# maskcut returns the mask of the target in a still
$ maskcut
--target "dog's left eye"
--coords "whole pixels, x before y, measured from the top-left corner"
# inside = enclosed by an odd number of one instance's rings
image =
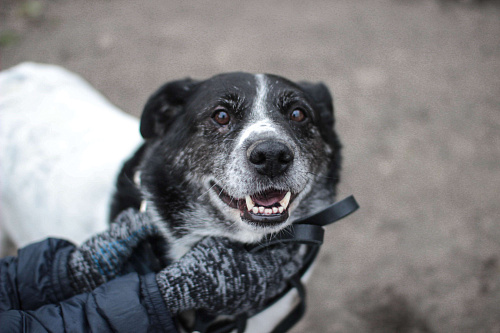
[[[290,120],[297,122],[302,122],[306,119],[306,115],[304,111],[300,109],[294,109],[290,114]]]
[[[218,110],[214,113],[213,118],[218,124],[223,125],[227,125],[230,121],[230,117],[228,113],[224,110]]]

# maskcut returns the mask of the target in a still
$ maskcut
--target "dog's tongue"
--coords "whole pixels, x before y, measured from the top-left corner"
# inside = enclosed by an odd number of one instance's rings
[[[285,191],[271,190],[263,193],[261,193],[251,196],[252,199],[257,205],[262,206],[270,207],[277,203],[283,199],[287,192]]]

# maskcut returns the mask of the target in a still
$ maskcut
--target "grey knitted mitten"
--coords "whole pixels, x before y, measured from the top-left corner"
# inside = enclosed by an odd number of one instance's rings
[[[131,256],[135,247],[142,241],[154,235],[158,235],[157,228],[152,224],[149,216],[143,213],[140,213],[132,209],[128,209],[120,214],[110,226],[109,230],[95,236],[84,242],[81,246],[71,253],[68,264],[69,275],[73,289],[78,293],[91,291],[100,285],[113,278],[119,274],[123,266]]]
[[[204,309],[209,313],[215,315],[219,314],[234,315],[245,312],[255,312],[261,309],[266,301],[282,292],[287,286],[285,281],[298,272],[302,264],[302,258],[298,254],[298,245],[284,245],[254,253],[248,252],[242,244],[231,242],[226,239],[205,238],[178,261],[172,264],[157,274],[155,278],[166,303],[173,314],[193,309]]]

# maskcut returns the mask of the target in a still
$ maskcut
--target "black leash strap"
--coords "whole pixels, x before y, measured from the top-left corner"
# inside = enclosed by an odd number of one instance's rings
[[[196,311],[196,316],[194,326],[188,331],[195,333],[226,333],[234,331],[238,333],[244,333],[245,329],[246,329],[247,317],[245,314],[238,315],[233,319],[222,320],[216,321],[216,316],[208,315],[204,311]]]
[[[334,223],[356,211],[360,206],[352,195],[338,202],[315,214],[296,221],[290,226],[286,228],[269,240],[261,243],[248,245],[247,249],[252,252],[256,252],[262,249],[273,245],[294,242],[309,245],[320,245],[323,243],[324,233],[324,229],[321,227]]]
[[[272,299],[262,311],[265,310],[277,302],[293,288],[297,290],[299,298],[299,302],[292,310],[270,333],[282,333],[286,332],[298,322],[303,316],[306,310],[306,291],[304,286],[301,281],[301,278],[310,267],[315,259],[323,242],[324,236],[324,226],[331,224],[351,214],[360,207],[353,196],[350,196],[311,216],[296,221],[291,225],[270,239],[262,243],[249,245],[247,248],[250,252],[256,252],[273,245],[288,243],[295,243],[308,245],[308,249],[304,258],[304,265],[298,273],[288,281],[289,285],[283,293]],[[214,322],[215,317],[206,316],[202,311],[197,311],[194,328],[191,332],[210,333],[227,333],[235,330],[239,333],[243,333],[245,329],[247,320],[247,315],[242,315],[238,316],[232,320],[225,320],[218,322]]]
[[[321,226],[325,226],[333,223],[349,215],[355,211],[359,208],[359,204],[358,204],[355,199],[352,195],[338,202],[315,214],[305,218],[295,221],[294,224],[311,224]]]

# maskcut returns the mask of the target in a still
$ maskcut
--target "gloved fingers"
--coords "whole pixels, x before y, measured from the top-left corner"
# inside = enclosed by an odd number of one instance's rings
[[[88,246],[88,247],[106,242],[119,241],[125,241],[122,243],[133,242],[145,239],[149,236],[159,235],[158,228],[151,222],[151,218],[147,214],[139,212],[133,209],[127,209],[120,214],[110,225],[109,229],[100,233],[95,235],[83,243],[83,246]]]
[[[206,237],[196,244],[191,251],[187,252],[186,256],[195,258],[194,262],[204,262],[209,265],[216,263],[223,259],[226,261],[226,267],[235,266],[246,267],[252,270],[260,270],[259,275],[271,277],[277,274],[281,276],[286,273],[287,277],[291,276],[300,269],[303,259],[299,252],[300,248],[300,244],[278,244],[271,247],[265,248],[257,252],[249,252],[246,248],[244,244],[220,237]]]
[[[303,266],[304,265],[304,261],[302,257],[298,256],[297,256],[286,262],[283,266],[282,264],[281,272],[283,276],[283,279],[289,279],[297,274]]]
[[[111,224],[109,230],[96,235],[89,239],[80,246],[78,250],[91,252],[97,258],[115,257],[120,258],[128,257],[139,243],[147,238],[157,234],[156,227],[150,223],[146,223],[147,219],[140,215],[130,211],[124,211],[118,218],[116,223]]]
[[[279,267],[286,264],[292,260],[296,258],[300,258],[300,245],[296,244],[288,244],[284,243],[282,244],[277,244],[270,247],[267,247],[260,250],[252,253],[255,258],[259,258],[259,260],[266,260],[270,263],[267,264],[274,267]]]
[[[141,242],[158,235],[159,233],[156,226],[152,224],[150,216],[131,209],[121,213],[107,231],[99,234],[89,239],[76,249],[70,256],[68,264],[71,271],[74,282],[75,290],[80,291],[92,288],[120,274],[123,270],[125,265]]]
[[[159,233],[158,229],[152,221],[150,216],[146,213],[140,212],[134,209],[130,208],[119,214],[115,221],[111,223],[109,233],[114,239],[121,240],[127,240],[135,238],[143,239],[148,236],[158,235]]]
[[[222,250],[227,249],[238,249],[243,247],[244,246],[240,243],[236,242],[223,237],[205,237],[192,247],[195,248],[209,248]]]
[[[287,285],[287,279],[295,274],[299,270],[302,263],[299,253],[299,245],[282,244],[254,253],[248,252],[244,245],[224,238],[206,237],[199,242],[181,258],[157,274],[156,280],[165,300],[172,312],[176,313],[191,309],[203,309],[213,314],[235,314],[260,308],[269,300],[284,290]]]

